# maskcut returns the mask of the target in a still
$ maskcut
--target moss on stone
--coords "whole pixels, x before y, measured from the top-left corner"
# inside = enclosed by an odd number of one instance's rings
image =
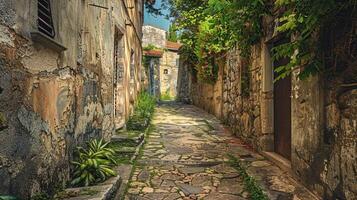
[[[8,123],[6,118],[4,114],[1,112],[0,113],[0,130],[1,130],[7,127],[7,123]]]

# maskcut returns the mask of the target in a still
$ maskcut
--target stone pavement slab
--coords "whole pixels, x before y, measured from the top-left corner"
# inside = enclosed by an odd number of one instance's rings
[[[278,199],[311,200],[316,199],[306,189],[296,182],[288,175],[259,154],[253,151],[237,138],[231,135],[229,131],[213,116],[193,106],[176,103],[170,103],[157,108],[154,118],[152,122],[156,129],[147,136],[142,154],[139,158],[131,180],[126,199],[145,199],[149,200],[178,199],[237,200],[250,199],[249,193],[245,188],[239,173],[227,163],[229,153],[240,159],[247,167],[247,172],[256,179],[270,199]]]

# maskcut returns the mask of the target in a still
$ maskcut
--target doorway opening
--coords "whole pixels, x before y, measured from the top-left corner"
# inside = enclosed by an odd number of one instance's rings
[[[125,123],[125,114],[126,110],[125,105],[126,101],[125,100],[124,75],[124,51],[123,34],[116,28],[114,39],[114,79],[113,83],[114,91],[114,114],[115,128],[118,129],[123,127]]]
[[[274,124],[274,152],[291,161],[291,126],[292,128],[291,121],[291,76],[289,75],[284,78],[274,82],[273,94],[274,98],[274,120],[273,118]],[[273,69],[288,64],[290,60],[289,58],[282,58],[273,62]],[[287,39],[281,39],[273,43],[273,47],[287,42]],[[278,76],[274,71],[274,79]]]

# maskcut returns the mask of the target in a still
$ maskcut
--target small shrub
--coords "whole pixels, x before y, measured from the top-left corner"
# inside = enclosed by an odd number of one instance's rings
[[[168,91],[166,92],[165,93],[161,95],[160,99],[164,101],[169,101],[173,99],[170,95]]]
[[[116,175],[112,168],[116,164],[115,157],[115,151],[111,148],[107,147],[109,143],[104,143],[103,140],[99,140],[93,139],[88,144],[88,148],[86,149],[79,147],[77,151],[78,155],[78,160],[71,163],[75,165],[74,175],[73,173],[74,178],[71,183],[74,186],[85,186],[92,185],[96,183],[104,181],[108,178]]]
[[[129,119],[127,123],[127,129],[130,130],[136,130],[141,131],[146,129],[149,124],[155,109],[156,99],[152,96],[145,92],[142,92],[138,95],[137,102],[134,109],[134,113]]]

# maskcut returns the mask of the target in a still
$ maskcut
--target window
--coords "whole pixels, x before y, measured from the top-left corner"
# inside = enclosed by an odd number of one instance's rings
[[[115,70],[114,77],[114,83],[117,84],[121,84],[123,80],[124,76],[124,68],[122,60],[123,60],[123,55],[122,50],[123,46],[123,42],[122,38],[123,36],[116,28],[115,32],[114,41],[114,66]]]
[[[133,80],[134,79],[135,65],[135,55],[134,50],[131,50],[131,56],[130,71],[130,76]]]
[[[164,74],[168,74],[168,69],[164,69]]]
[[[53,23],[52,16],[50,1],[51,0],[38,0],[38,31],[52,38],[54,38],[55,34]]]

